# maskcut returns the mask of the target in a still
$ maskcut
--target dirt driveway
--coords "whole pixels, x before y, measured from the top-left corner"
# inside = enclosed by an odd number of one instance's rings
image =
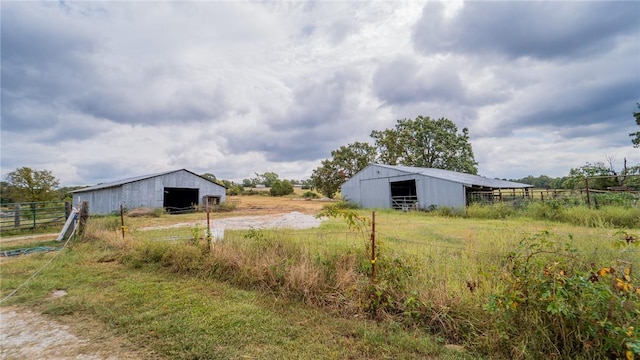
[[[38,313],[15,307],[2,307],[0,311],[0,359],[14,360],[21,359],[38,359],[61,360],[65,359],[100,360],[105,359],[109,360],[150,358],[151,354],[144,354],[135,350],[124,339],[114,338],[99,338],[95,336],[90,340],[86,334],[96,334],[96,327],[101,324],[90,324],[90,320],[77,324],[73,328],[60,322]]]
[[[124,339],[110,337],[106,339],[99,336],[100,324],[91,324],[91,318],[66,324],[41,314],[17,307],[0,307],[0,359],[52,359],[56,360],[69,359],[91,360],[96,359],[130,359],[153,358],[153,355],[138,352]],[[242,198],[237,208],[229,218],[215,219],[211,226],[232,229],[267,228],[306,228],[319,226],[321,221],[314,216],[326,203],[326,201],[307,201],[288,198],[276,198],[255,196]],[[167,227],[191,226],[195,223],[176,223]],[[64,293],[51,293],[51,297],[64,296]],[[8,242],[12,239],[3,239],[3,242]],[[41,236],[35,238],[42,242]],[[27,239],[19,239],[21,243]]]

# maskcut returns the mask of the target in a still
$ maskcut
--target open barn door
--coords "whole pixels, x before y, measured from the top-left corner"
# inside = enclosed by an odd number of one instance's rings
[[[418,201],[417,196],[416,183],[415,179],[403,181],[390,182],[392,205],[393,209],[400,209],[406,211],[410,209],[416,209],[417,203]]]
[[[180,188],[164,187],[164,193],[163,206],[167,212],[178,212],[190,210],[191,207],[198,204],[199,194],[199,189],[195,188]]]

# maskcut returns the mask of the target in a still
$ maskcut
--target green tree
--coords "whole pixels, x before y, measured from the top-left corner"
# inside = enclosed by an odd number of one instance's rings
[[[550,183],[550,188],[555,189],[566,189],[565,182],[566,184],[569,178],[570,177],[565,176],[563,177],[553,178]]]
[[[554,179],[549,177],[545,175],[541,175],[537,177],[535,177],[531,175],[521,179],[512,179],[511,181],[519,182],[521,183],[533,185],[536,188],[541,188],[548,189],[552,187],[551,184]]]
[[[372,144],[361,142],[355,142],[339,148],[331,152],[332,160],[335,166],[345,179],[348,179],[367,166],[371,163],[375,162],[376,156],[376,149]]]
[[[217,181],[217,177],[214,174],[210,173],[205,173],[201,175],[202,177],[211,181],[215,182]]]
[[[313,181],[310,179],[306,179],[301,181],[301,188],[304,189],[312,189],[313,187]]]
[[[242,180],[242,186],[246,187],[250,187],[251,188],[255,187],[255,184],[252,179],[248,179],[246,178]]]
[[[321,166],[315,169],[312,174],[311,179],[312,187],[329,198],[333,198],[338,191],[340,186],[345,180],[344,174],[340,173],[340,170],[333,161],[326,159],[322,161]]]
[[[394,129],[386,129],[382,131],[375,130],[369,135],[374,139],[378,154],[378,160],[382,163],[393,165],[401,165],[443,169],[473,174],[477,174],[477,165],[469,139],[469,132],[467,128],[462,128],[462,133],[458,133],[458,128],[452,121],[445,118],[434,120],[428,117],[418,116],[415,120],[409,119],[398,120]]]
[[[566,188],[581,188],[585,186],[585,178],[589,178],[589,187],[593,189],[605,190],[610,187],[630,185],[635,185],[640,179],[636,176],[628,176],[631,175],[640,175],[640,165],[631,166],[627,166],[627,162],[625,158],[622,170],[616,170],[613,158],[608,158],[608,164],[601,161],[592,163],[588,162],[580,168],[572,168],[567,179],[564,184]]]
[[[633,142],[635,148],[640,148],[640,131],[636,131],[638,132],[631,133],[628,135],[632,137],[632,144]],[[633,113],[634,118],[635,116],[635,121],[638,126],[640,126],[640,111]],[[640,110],[640,103],[636,104]]]
[[[7,178],[8,186],[11,190],[11,196],[14,201],[19,202],[26,202],[49,201],[57,198],[57,193],[55,189],[59,185],[59,181],[54,177],[50,171],[46,170],[33,170],[28,167],[21,167],[7,174]]]
[[[0,181],[0,203],[4,204],[6,203],[10,203],[17,202],[13,199],[12,194],[14,193],[13,188],[8,182],[4,181]]]
[[[214,174],[210,173],[204,173],[206,174],[202,174],[201,176],[206,179],[213,182],[225,187],[227,188],[230,186],[227,186],[230,182],[226,180],[218,180],[216,176]]]
[[[376,157],[376,148],[368,143],[359,142],[355,142],[339,148],[331,152],[332,158],[323,161],[322,165],[314,171],[311,180],[312,186],[331,199],[338,190],[341,184],[347,179],[351,177],[374,161]]]
[[[255,173],[256,177],[256,178],[253,179],[256,184],[264,184],[266,188],[267,187],[271,187],[274,182],[274,181],[279,179],[279,175],[277,173],[273,172],[266,172],[262,174]]]
[[[272,182],[270,189],[270,192],[271,196],[282,196],[291,194],[294,192],[294,188],[290,181],[286,180],[280,181],[282,180],[277,179]]]
[[[68,201],[72,201],[72,191],[80,189],[84,187],[85,186],[72,186],[70,187],[63,187],[59,188],[56,190],[57,194],[57,199],[59,200]]]
[[[226,194],[231,196],[238,195],[242,195],[244,192],[244,187],[240,184],[226,180],[223,180],[225,184],[226,189]]]

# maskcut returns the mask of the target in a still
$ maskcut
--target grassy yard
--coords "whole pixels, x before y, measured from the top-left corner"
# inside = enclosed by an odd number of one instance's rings
[[[574,318],[559,312],[547,319],[540,315],[542,301],[523,302],[520,290],[533,291],[548,283],[564,291],[574,291],[567,284],[581,279],[582,271],[609,269],[637,269],[640,259],[639,247],[623,246],[625,234],[639,234],[640,229],[619,230],[609,226],[589,227],[515,217],[497,220],[439,216],[379,210],[376,214],[376,284],[368,283],[372,267],[369,234],[350,231],[343,219],[326,220],[319,229],[226,231],[224,242],[203,247],[203,239],[191,241],[193,227],[147,231],[136,230],[143,227],[202,220],[203,214],[126,219],[129,232],[122,240],[117,218],[98,218],[91,221],[93,227],[82,242],[72,243],[41,273],[3,303],[37,310],[73,325],[76,319],[91,319],[99,324],[92,336],[125,337],[131,341],[132,349],[154,358],[191,359],[276,358],[372,359],[397,358],[535,358],[541,354],[531,350],[549,343],[571,343],[566,332],[563,339],[538,339],[544,326],[576,326]],[[2,260],[2,294],[3,298],[54,256],[55,252]],[[604,274],[600,283],[580,282],[575,290],[603,297],[595,302],[585,298],[585,306],[606,307],[619,293],[611,293]],[[244,203],[241,212],[211,215],[221,216],[272,213],[272,207],[286,208],[291,199],[273,203],[261,198],[259,204]],[[620,327],[630,321],[625,314],[607,320],[621,328],[611,330],[612,345],[624,353],[626,342],[637,341],[638,332],[630,334],[630,340],[615,338],[629,329]],[[518,331],[531,338],[521,338],[507,329],[514,319],[527,328]],[[638,315],[637,298],[629,292],[625,305]],[[69,294],[58,299],[47,299],[48,294],[62,288]],[[307,212],[318,211],[323,204],[304,203]],[[565,349],[564,354],[593,354],[584,349]],[[357,211],[358,216],[371,217],[370,211]],[[542,305],[558,305],[560,297]],[[521,272],[515,265],[524,265],[529,274]],[[520,286],[529,280],[534,289]],[[451,351],[446,344],[462,345]],[[161,240],[173,236],[181,241]]]
[[[154,358],[181,359],[235,359],[240,358],[285,359],[313,358],[336,359],[430,358],[466,358],[454,352],[447,352],[436,339],[418,330],[408,331],[392,324],[380,324],[360,318],[344,318],[318,308],[257,291],[244,290],[212,279],[172,274],[153,266],[134,269],[110,260],[110,253],[98,244],[74,244],[65,251],[44,271],[3,304],[19,306],[48,314],[72,326],[79,326],[87,316],[100,324],[99,332],[85,331],[82,335],[93,337],[127,337],[133,344],[131,349]],[[47,262],[54,253],[49,253],[2,261],[2,296],[24,281],[37,269]],[[69,295],[56,299],[46,300],[49,294],[58,289],[65,289]]]

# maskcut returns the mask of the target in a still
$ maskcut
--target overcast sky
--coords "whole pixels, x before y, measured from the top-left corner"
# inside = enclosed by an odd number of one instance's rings
[[[22,166],[50,170],[64,186],[84,185],[183,168],[199,173],[211,172],[221,179],[238,180],[271,170],[288,179],[306,179],[335,148],[357,141],[370,141],[369,132],[393,127],[397,119],[425,116],[448,118],[469,132],[481,176],[516,179],[529,175],[565,176],[571,168],[613,157],[620,168],[625,157],[631,165],[640,163],[640,149],[633,148],[628,134],[639,130],[632,115],[640,98],[640,2],[478,2],[212,2],[13,2],[1,1],[1,176]]]

